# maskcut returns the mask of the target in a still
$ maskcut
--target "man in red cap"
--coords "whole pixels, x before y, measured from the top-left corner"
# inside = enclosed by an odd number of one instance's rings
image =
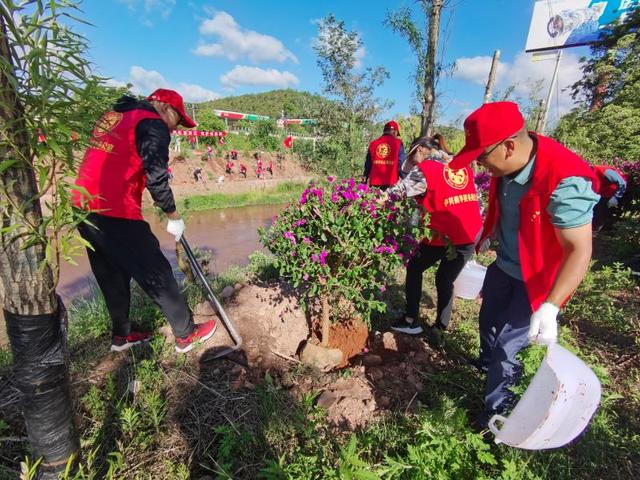
[[[594,190],[596,179],[591,169],[580,157],[552,139],[527,131],[525,121],[516,104],[509,102],[487,103],[471,114],[464,122],[466,141],[464,147],[449,165],[451,169],[461,168],[475,160],[492,174],[487,215],[479,245],[485,248],[491,240],[497,240],[497,259],[487,270],[482,292],[483,298],[479,321],[481,345],[478,367],[487,373],[484,413],[478,418],[478,426],[483,429],[492,415],[511,408],[514,398],[509,388],[518,381],[522,369],[515,356],[530,342],[550,344],[557,339],[557,316],[561,308],[581,282],[589,266],[592,247],[591,224],[594,206],[600,198]]]
[[[369,185],[378,187],[384,189],[396,184],[399,178],[403,176],[401,168],[405,160],[405,154],[402,142],[399,136],[400,134],[398,124],[394,121],[389,121],[384,126],[383,135],[371,142],[368,148],[363,175]]]
[[[190,311],[173,275],[171,266],[162,253],[158,241],[143,218],[141,207],[143,189],[147,188],[156,204],[168,217],[167,231],[179,241],[185,229],[184,222],[177,212],[169,180],[168,168],[170,132],[180,124],[192,129],[196,123],[186,114],[182,97],[174,90],[158,89],[143,101],[124,95],[111,110],[98,119],[75,184],[81,188],[73,191],[73,201],[76,207],[89,211],[87,221],[78,226],[79,233],[92,247],[87,249],[92,270],[103,293],[112,322],[112,351],[122,351],[150,339],[152,334],[132,327],[129,316],[131,279],[135,280],[163,311],[171,326],[176,339],[176,352],[190,351],[196,342],[205,340],[212,336],[217,326],[214,319],[195,326]]]

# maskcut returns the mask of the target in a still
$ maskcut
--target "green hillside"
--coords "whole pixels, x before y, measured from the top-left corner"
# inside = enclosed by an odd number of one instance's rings
[[[235,111],[245,113],[251,113],[270,116],[273,119],[280,118],[282,110],[287,118],[308,118],[313,116],[314,112],[317,112],[322,105],[330,102],[324,97],[306,92],[302,92],[291,89],[284,89],[261,93],[227,97],[219,99],[206,103],[206,105],[216,109]]]

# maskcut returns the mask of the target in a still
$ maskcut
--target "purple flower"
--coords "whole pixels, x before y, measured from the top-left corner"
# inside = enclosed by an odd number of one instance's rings
[[[309,276],[306,272],[303,276],[303,280],[307,281],[309,280]]]
[[[333,176],[329,176],[328,175],[327,180],[329,183],[333,183],[335,181],[335,177]]]
[[[386,288],[386,287],[387,286],[383,285],[379,287],[380,292],[385,292]]]
[[[357,190],[361,192],[367,193],[369,189],[368,185],[362,183],[357,185]]]
[[[316,255],[315,253],[311,255],[311,257],[312,261],[317,263],[319,261],[319,257],[317,253]]]
[[[312,243],[310,239],[309,238],[309,237],[304,236],[302,241],[304,241],[302,242],[306,244],[310,244]]]
[[[294,244],[298,243],[297,242],[295,237],[291,231],[288,231],[283,234],[284,238],[288,239]]]
[[[307,223],[306,219],[300,219],[294,223],[294,226],[297,227],[305,225]]]
[[[298,254],[294,251],[292,251],[291,254],[292,257],[296,257],[297,255]]]
[[[337,203],[338,202],[340,198],[339,197],[336,193],[333,193],[331,196],[331,200],[333,203]]]
[[[323,249],[320,254],[319,260],[321,265],[325,265],[326,263],[326,258],[328,254],[328,252]]]

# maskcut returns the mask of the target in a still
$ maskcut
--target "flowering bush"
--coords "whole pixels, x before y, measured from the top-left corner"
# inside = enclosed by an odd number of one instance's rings
[[[385,276],[407,261],[415,251],[421,239],[427,235],[427,227],[410,225],[410,220],[418,206],[413,199],[381,201],[381,192],[353,179],[338,181],[329,176],[326,183],[310,186],[301,195],[300,199],[275,218],[272,226],[260,231],[262,243],[276,256],[276,265],[281,274],[302,291],[304,303],[319,298],[322,308],[323,344],[328,342],[328,322],[346,320],[354,313],[368,323],[372,311],[384,311],[386,305],[379,300],[379,294],[386,289]]]

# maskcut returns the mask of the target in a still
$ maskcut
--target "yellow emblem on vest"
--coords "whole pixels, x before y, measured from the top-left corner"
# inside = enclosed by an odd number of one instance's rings
[[[379,158],[383,159],[388,157],[390,153],[390,148],[388,144],[384,143],[381,144],[376,147],[376,156]]]
[[[466,169],[465,168],[454,171],[447,166],[445,166],[443,170],[443,176],[446,183],[453,188],[458,189],[462,189],[467,186],[469,181],[469,177]]]
[[[111,111],[104,114],[97,122],[95,127],[92,132],[94,137],[99,137],[104,135],[108,133],[112,130],[119,124],[123,117],[123,114],[118,112]]]

